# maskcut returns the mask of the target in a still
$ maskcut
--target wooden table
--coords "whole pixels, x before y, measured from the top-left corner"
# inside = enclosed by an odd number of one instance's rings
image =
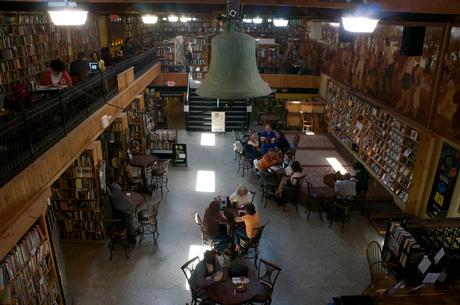
[[[228,275],[228,270],[224,268],[224,281],[216,283],[212,285],[205,288],[208,296],[211,300],[222,305],[238,305],[247,303],[249,301],[263,288],[259,281],[258,281],[256,272],[250,268],[248,273],[249,283],[247,284],[246,291],[242,292],[235,292],[235,286],[232,281],[232,280]]]
[[[141,169],[141,175],[143,183],[143,188],[148,190],[148,185],[146,169],[152,166],[158,161],[158,157],[154,155],[150,154],[149,155],[143,154],[139,154],[137,155],[133,155],[132,159],[128,162],[130,166],[136,167]]]
[[[264,124],[272,124],[272,123],[283,119],[282,118],[280,115],[274,114],[261,114],[260,117]]]

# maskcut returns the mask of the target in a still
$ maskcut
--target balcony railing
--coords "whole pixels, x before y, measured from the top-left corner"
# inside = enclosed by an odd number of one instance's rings
[[[154,50],[151,49],[108,68],[105,72],[94,75],[82,82],[63,92],[51,93],[46,97],[20,113],[16,113],[0,120],[0,186],[3,185],[52,146],[83,121],[117,94],[117,75],[130,67],[134,67],[135,78],[139,77],[156,63]]]

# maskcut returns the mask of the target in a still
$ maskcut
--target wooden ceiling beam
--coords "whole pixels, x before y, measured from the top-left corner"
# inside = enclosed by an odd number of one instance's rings
[[[379,6],[384,12],[412,13],[431,14],[443,14],[460,15],[460,1],[454,0],[369,0],[368,3],[375,4]],[[241,0],[241,4],[247,5],[268,6],[287,6],[306,7],[328,9],[348,9],[352,8],[357,4],[348,3],[344,0],[337,0],[333,1],[325,0]],[[204,5],[208,4],[219,5],[225,5],[226,0],[130,0],[74,0],[80,3],[164,3],[189,4]],[[49,2],[42,0],[17,0],[14,2]]]

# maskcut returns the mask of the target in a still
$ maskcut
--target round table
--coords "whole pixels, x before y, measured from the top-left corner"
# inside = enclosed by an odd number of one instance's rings
[[[146,170],[147,168],[152,166],[153,165],[158,161],[158,157],[154,155],[150,154],[148,155],[144,154],[140,154],[138,155],[133,155],[132,160],[131,158],[128,162],[130,166],[136,167],[141,169],[141,175],[143,183],[143,188],[148,189],[147,175]]]
[[[237,305],[244,304],[251,300],[262,288],[260,283],[257,278],[257,274],[252,270],[250,269],[248,273],[249,282],[247,285],[246,291],[242,292],[235,292],[235,286],[232,281],[229,277],[226,269],[224,269],[224,281],[216,283],[212,285],[205,288],[209,299],[222,305]]]

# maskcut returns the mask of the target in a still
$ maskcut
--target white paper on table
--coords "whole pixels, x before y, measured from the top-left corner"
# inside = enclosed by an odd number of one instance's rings
[[[444,249],[442,247],[437,253],[434,258],[434,263],[436,264],[444,257],[445,253]]]
[[[440,277],[440,273],[427,273],[427,274],[424,279],[423,282],[424,283],[435,283],[438,279]]]
[[[424,274],[428,269],[431,265],[431,263],[427,256],[425,255],[423,259],[418,266],[419,271]]]

